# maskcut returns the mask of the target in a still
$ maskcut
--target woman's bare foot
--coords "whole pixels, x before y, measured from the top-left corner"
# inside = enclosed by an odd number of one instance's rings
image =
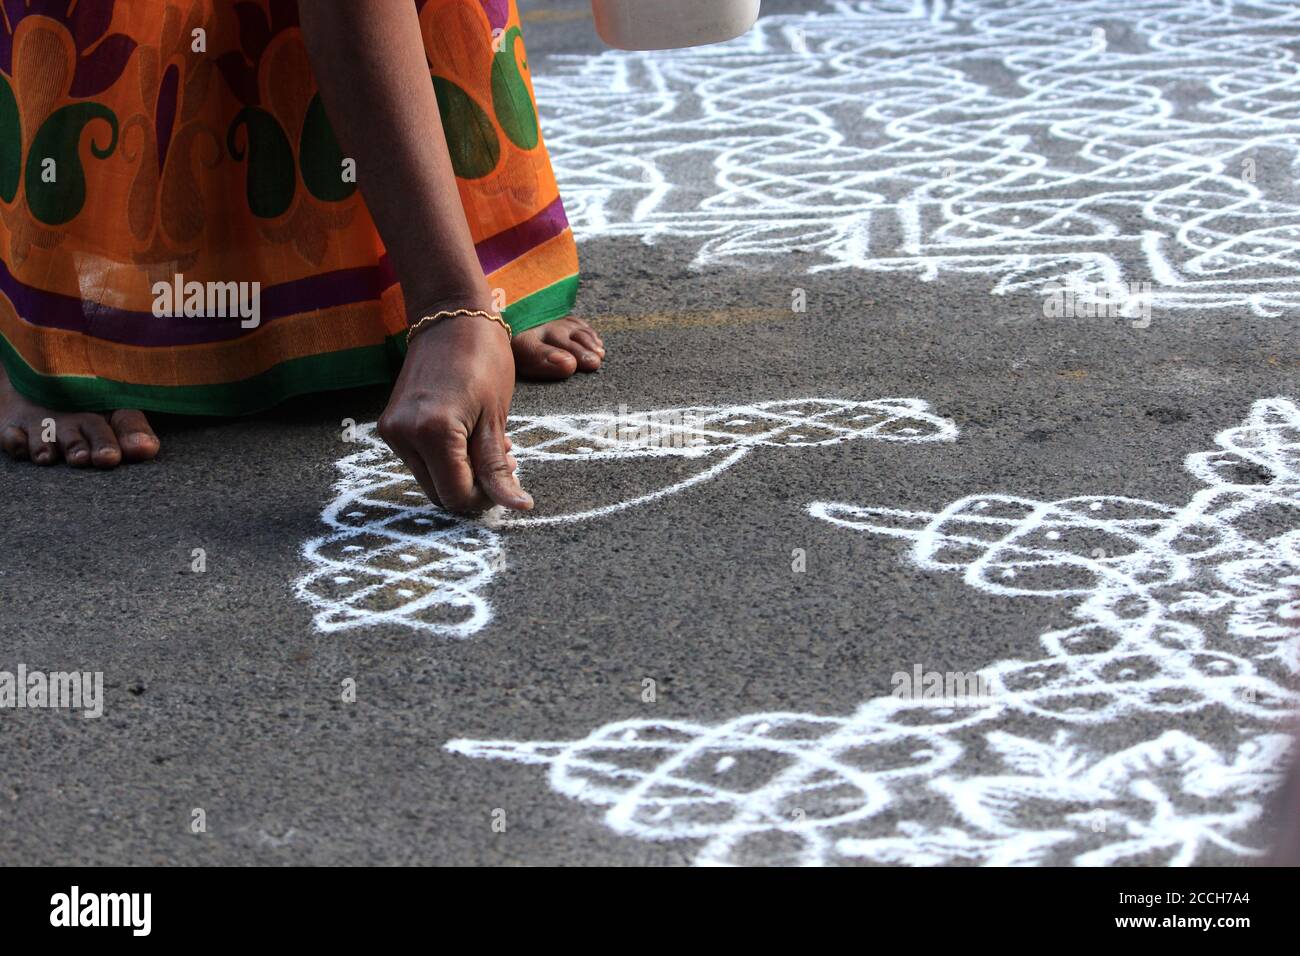
[[[556,380],[570,377],[577,371],[594,372],[601,366],[605,353],[601,338],[588,323],[576,317],[568,317],[554,321],[516,335],[512,342],[516,371],[523,378],[543,380]]]
[[[0,447],[15,461],[30,460],[41,465],[51,465],[61,460],[76,468],[92,466],[103,469],[113,468],[123,462],[149,461],[158,454],[160,444],[142,411],[120,410],[108,413],[61,412],[41,407],[27,400],[14,389],[4,370],[0,366]]]

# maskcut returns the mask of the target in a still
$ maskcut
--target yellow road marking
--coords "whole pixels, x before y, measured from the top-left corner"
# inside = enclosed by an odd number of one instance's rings
[[[521,18],[526,22],[566,22],[592,18],[592,13],[590,9],[576,9],[574,10],[536,10],[523,13]]]
[[[689,312],[630,314],[603,314],[583,315],[599,332],[641,331],[662,328],[684,328],[751,324],[777,321],[800,317],[788,310],[749,308],[745,309],[724,309]]]

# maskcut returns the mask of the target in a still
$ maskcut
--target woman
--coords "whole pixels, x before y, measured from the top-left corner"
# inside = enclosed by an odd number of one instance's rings
[[[588,324],[568,316],[577,288],[577,254],[540,133],[515,0],[374,0],[365,4],[277,0],[2,0],[0,31],[0,357],[0,445],[13,459],[101,468],[156,457],[160,444],[144,413],[247,414],[305,392],[395,381],[378,429],[434,501],[454,511],[533,505],[515,478],[505,426],[516,375],[552,380],[599,368],[605,350]]]

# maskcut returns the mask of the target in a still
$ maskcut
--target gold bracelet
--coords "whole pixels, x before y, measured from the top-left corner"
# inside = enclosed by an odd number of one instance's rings
[[[408,347],[413,336],[423,329],[445,318],[451,318],[461,316],[478,316],[500,324],[513,339],[513,331],[510,326],[501,315],[483,310],[457,309],[446,311],[441,311],[422,317],[408,329],[407,340]]]

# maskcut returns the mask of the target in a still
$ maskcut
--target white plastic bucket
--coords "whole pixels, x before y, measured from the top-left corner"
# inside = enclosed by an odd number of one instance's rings
[[[683,48],[725,41],[742,35],[754,26],[759,14],[761,0],[592,0],[596,28],[602,39],[611,46],[631,50],[649,50]]]

